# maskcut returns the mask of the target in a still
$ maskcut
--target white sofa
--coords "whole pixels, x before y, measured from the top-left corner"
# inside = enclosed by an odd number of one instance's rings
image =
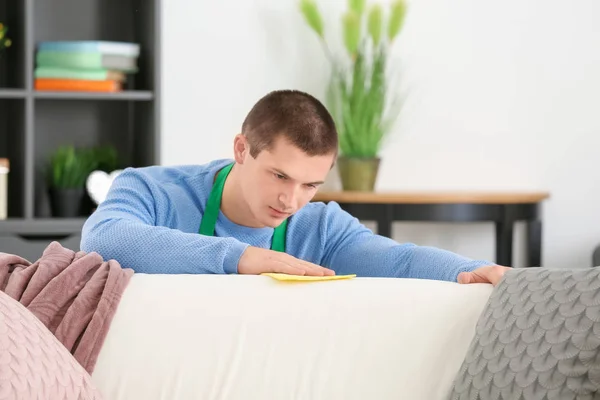
[[[445,399],[473,337],[476,323],[492,290],[491,285],[461,285],[453,283],[423,280],[368,278],[322,282],[281,282],[265,276],[215,275],[153,275],[135,274],[126,290],[98,359],[92,378],[108,400],[202,399],[327,399],[430,400]]]

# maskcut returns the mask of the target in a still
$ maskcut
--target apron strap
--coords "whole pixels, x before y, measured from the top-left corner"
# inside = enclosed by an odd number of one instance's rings
[[[274,229],[274,234],[273,236],[271,250],[281,252],[285,252],[286,242],[286,235],[287,225],[288,219],[286,218],[281,224]]]
[[[220,170],[216,179],[208,199],[199,230],[199,233],[208,236],[214,236],[215,228],[219,213],[223,190],[226,179],[234,164],[233,163]]]

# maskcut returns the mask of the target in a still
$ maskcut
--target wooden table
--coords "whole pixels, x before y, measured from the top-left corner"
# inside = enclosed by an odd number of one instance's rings
[[[388,192],[342,192],[318,192],[312,201],[328,202],[335,201],[345,210],[360,220],[371,220],[377,222],[377,233],[384,236],[391,237],[393,221],[463,222],[478,222],[487,221],[495,223],[496,247],[496,263],[507,266],[513,265],[513,238],[514,226],[517,221],[527,221],[527,267],[541,266],[542,236],[541,202],[549,197],[549,193],[541,192]]]

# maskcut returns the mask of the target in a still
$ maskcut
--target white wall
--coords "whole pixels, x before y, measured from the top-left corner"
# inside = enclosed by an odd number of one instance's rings
[[[403,83],[413,88],[405,112],[384,153],[378,190],[410,189],[443,190],[550,190],[552,198],[544,206],[543,264],[550,267],[590,266],[593,247],[600,242],[600,30],[596,17],[600,14],[600,3],[596,0],[508,0],[497,2],[474,0],[414,0],[396,54],[406,67]],[[198,163],[231,155],[231,143],[247,111],[258,98],[274,88],[299,88],[322,98],[328,67],[317,40],[301,19],[294,0],[171,0],[163,3],[163,102],[162,123],[164,164]],[[473,257],[494,259],[494,240],[492,224],[397,224],[393,238],[446,248]],[[328,24],[339,16],[345,0],[321,0]],[[515,238],[518,260],[523,260],[522,225]],[[338,185],[337,176],[331,174],[330,188]]]

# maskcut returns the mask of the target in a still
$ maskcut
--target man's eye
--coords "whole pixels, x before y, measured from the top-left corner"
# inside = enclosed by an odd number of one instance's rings
[[[276,173],[275,176],[279,179],[285,179],[285,176]]]

